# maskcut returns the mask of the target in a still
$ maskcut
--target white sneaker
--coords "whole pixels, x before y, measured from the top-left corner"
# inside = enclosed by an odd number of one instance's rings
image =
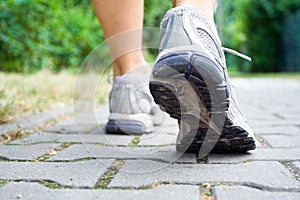
[[[255,149],[255,143],[252,131],[240,110],[235,97],[227,72],[224,53],[216,29],[211,26],[204,16],[197,8],[193,7],[182,6],[169,10],[163,20],[161,26],[161,31],[160,52],[157,58],[152,74],[150,85],[150,91],[156,103],[174,118],[179,119],[180,131],[177,140],[176,149],[180,152],[199,152],[203,148],[205,153],[214,152],[220,153],[227,152],[244,152]]]
[[[149,81],[151,72],[149,66],[143,66],[121,76],[116,77],[111,90],[109,98],[109,103],[110,111],[109,120],[106,126],[106,132],[112,134],[127,134],[138,135],[146,133],[149,133],[153,131],[153,125],[158,125],[162,122],[164,114],[154,102],[149,90]]]

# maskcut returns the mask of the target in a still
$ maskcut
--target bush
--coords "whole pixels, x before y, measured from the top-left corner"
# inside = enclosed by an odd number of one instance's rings
[[[160,25],[160,23],[165,12],[172,7],[172,5],[171,0],[145,0],[144,3],[144,26],[149,27],[159,27]]]
[[[90,0],[74,0],[62,1],[40,0],[6,0],[0,2],[0,71],[31,72],[46,68],[56,71],[67,68],[78,68],[83,60],[94,47],[104,40],[104,37],[93,9]],[[163,14],[171,5],[171,1],[149,0],[145,0],[145,26],[159,26],[160,21]],[[109,58],[106,52],[104,53],[98,52],[103,54],[104,63],[109,63]]]
[[[88,0],[81,1],[77,0],[60,1],[38,0],[7,0],[0,3],[0,71],[32,72],[44,68],[49,68],[56,71],[66,68],[77,67],[80,65],[86,55],[101,41],[103,41],[103,36],[93,10]]]
[[[239,49],[252,56],[253,62],[250,70],[253,72],[274,72],[278,71],[282,52],[281,43],[283,21],[289,16],[299,11],[300,7],[300,1],[265,0],[237,0],[233,1],[227,0],[222,0],[223,11],[224,35],[224,44]],[[245,69],[245,64],[238,63],[235,59],[235,64],[240,66],[239,69]]]

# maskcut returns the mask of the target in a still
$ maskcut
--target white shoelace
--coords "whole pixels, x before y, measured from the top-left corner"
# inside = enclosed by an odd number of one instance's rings
[[[228,48],[222,47],[223,51],[229,53],[230,53],[237,56],[242,58],[251,62],[252,60],[252,58],[241,53],[239,53],[239,52]]]

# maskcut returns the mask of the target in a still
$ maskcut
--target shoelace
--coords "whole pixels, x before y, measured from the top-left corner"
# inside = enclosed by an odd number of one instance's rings
[[[251,62],[252,60],[252,58],[248,56],[238,52],[238,51],[233,50],[228,48],[222,47],[223,51],[229,53],[230,53],[237,56],[242,58]]]

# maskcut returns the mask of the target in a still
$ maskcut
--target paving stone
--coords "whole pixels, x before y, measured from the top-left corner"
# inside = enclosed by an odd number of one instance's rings
[[[272,147],[281,148],[279,147],[294,148],[299,148],[300,146],[300,135],[296,136],[277,135],[276,135],[263,135],[262,138]]]
[[[110,145],[129,145],[134,137],[133,136],[121,135],[123,136],[117,135],[93,134],[59,134],[43,132],[32,134],[31,135],[25,138],[13,141],[11,144],[24,144],[45,143],[55,143],[59,142],[60,143],[64,142],[79,143],[96,143]]]
[[[280,116],[282,116],[282,117],[287,119],[292,118],[298,118],[299,120],[300,116],[299,110],[300,110],[299,108],[294,108],[293,106],[294,111],[293,109],[293,112],[289,113],[285,112],[280,112]]]
[[[94,129],[89,133],[91,134],[96,134],[97,135],[102,134],[106,134],[105,125],[101,125],[103,126],[100,126]]]
[[[296,170],[299,175],[300,175],[300,162],[293,162],[292,164]]]
[[[41,185],[37,183],[11,182],[6,185],[2,188],[0,188],[0,199],[39,199],[50,200],[54,199],[59,200],[64,200],[68,199],[73,200],[99,199],[120,200],[118,199],[127,200],[151,200],[155,199],[172,200],[176,199],[185,200],[198,200],[200,196],[199,188],[196,186],[172,185],[166,185],[158,187],[152,189],[138,190],[120,190],[116,189],[112,190],[104,189],[105,190],[85,189],[51,189]]]
[[[284,127],[297,126],[297,124],[300,124],[299,120],[291,120],[277,119],[273,120],[257,119],[249,119],[249,123],[251,127],[255,130],[257,129],[260,130],[264,128],[269,128],[273,127],[275,128],[279,126]]]
[[[262,107],[266,108],[266,112],[281,113],[289,113],[287,112],[282,112],[287,110],[286,108],[291,108],[296,105],[300,100],[299,95],[295,95],[298,90],[299,92],[300,86],[299,81],[285,79],[279,80],[281,79],[238,79],[238,84],[236,84],[237,95],[240,100],[241,105],[244,105],[245,102],[249,102],[249,104],[253,101],[255,106],[259,104],[261,108]],[[285,109],[282,105],[286,106]],[[249,98],[250,95],[253,98]]]
[[[277,126],[279,125],[284,126],[288,126],[295,125],[292,123],[288,123],[288,121],[281,119],[279,119],[267,120],[263,118],[261,119],[254,119],[248,118],[250,126],[251,126],[255,133],[257,129],[260,130],[264,128],[267,128]]]
[[[109,106],[106,104],[100,107],[95,109],[94,111],[95,115],[97,118],[98,119],[107,119],[105,120],[109,119],[107,118],[109,114]]]
[[[13,123],[11,124],[7,124],[0,126],[0,135],[3,133],[5,133],[13,130],[19,127],[30,130],[30,129],[34,129],[36,127],[40,126],[45,123],[52,119],[54,119],[60,116],[65,115],[72,112],[72,108],[70,105],[69,107],[61,108],[56,108],[47,110],[39,114],[34,114],[27,117],[22,118],[18,119]]]
[[[139,142],[138,146],[155,146],[168,145],[172,145],[176,144],[176,140],[177,136],[176,135],[160,133],[151,133],[153,134],[148,134],[144,135],[141,137],[141,141]]]
[[[155,148],[133,147],[134,148],[128,147],[111,147],[101,146],[89,144],[83,145],[79,144],[77,145],[73,145],[53,156],[46,161],[67,161],[85,158],[113,159],[148,159],[161,160],[167,162],[172,162],[193,163],[197,163],[196,158],[196,154],[185,154],[183,155],[175,151],[175,147],[159,147]]]
[[[166,134],[173,135],[177,136],[179,132],[179,129],[177,124],[173,125],[164,125],[164,124],[160,126],[155,126],[154,129],[153,133],[156,134]]]
[[[295,119],[297,118],[290,118],[284,121],[287,122],[284,124],[289,125],[295,126],[299,128],[300,128],[300,122],[299,118]]]
[[[209,155],[207,164],[186,164],[191,161],[195,162],[195,154],[186,155],[178,160],[181,163],[169,164],[179,154],[174,151],[174,146],[178,132],[177,121],[167,116],[162,126],[155,127],[154,133],[142,136],[138,147],[131,148],[127,146],[132,140],[134,136],[105,135],[103,129],[109,114],[109,106],[105,105],[90,112],[75,112],[73,117],[49,127],[46,131],[65,133],[69,134],[39,133],[32,134],[26,138],[13,141],[12,144],[46,143],[27,146],[23,145],[8,145],[0,146],[0,156],[12,159],[31,159],[42,154],[47,150],[47,145],[60,145],[53,142],[63,142],[86,143],[86,145],[75,144],[55,155],[45,162],[0,162],[0,175],[0,180],[5,179],[33,181],[40,180],[52,180],[64,185],[70,185],[74,187],[93,187],[99,178],[112,163],[114,159],[124,159],[125,163],[108,187],[138,187],[155,183],[175,183],[184,185],[167,185],[153,189],[145,190],[120,190],[116,188],[112,190],[62,189],[49,189],[37,183],[19,183],[11,182],[0,188],[0,199],[20,198],[25,199],[54,199],[92,199],[96,198],[109,199],[165,199],[183,199],[200,198],[199,187],[184,184],[200,184],[205,182],[227,184],[227,186],[217,186],[212,189],[219,199],[299,199],[300,183],[279,161],[289,161],[294,169],[300,174],[300,123],[299,119],[300,85],[299,81],[280,79],[235,79],[236,90],[239,102],[256,134],[263,139],[274,148],[261,148],[259,142],[257,150],[247,154],[221,155]],[[54,108],[52,111],[20,119],[15,123],[0,126],[0,134],[9,130],[15,129],[19,125],[27,129],[40,125],[65,112]],[[90,157],[91,155],[98,159],[86,161],[66,162],[73,160]],[[75,120],[81,132],[88,132],[88,134],[75,134]],[[100,146],[87,143],[96,143],[108,145],[118,145],[123,147]],[[99,164],[102,160],[109,162],[106,166]],[[252,187],[238,186],[228,186],[228,184],[246,185]],[[90,132],[89,127],[101,126]],[[74,108],[70,107],[66,113],[72,113]],[[286,190],[298,192],[281,192]]]
[[[273,120],[278,120],[278,118],[272,115],[272,113],[267,112],[264,110],[263,110],[260,108],[253,107],[253,104],[252,104],[245,106],[241,106],[241,109],[243,109],[243,111],[246,117],[250,122],[254,120],[264,118],[262,119],[270,121]],[[245,108],[247,109],[244,109]]]
[[[81,113],[78,114],[73,116],[72,120],[75,124],[76,121],[76,124],[86,124],[84,125],[91,124],[96,125],[102,123],[106,123],[108,120],[109,112],[102,111],[100,112],[96,110],[96,111]],[[105,105],[102,107],[108,110],[108,105]]]
[[[65,134],[72,133],[70,134],[76,133],[80,133],[80,134],[84,133],[88,133],[92,131],[97,125],[91,125],[93,124],[88,125],[84,125],[80,124],[76,126],[74,124],[72,125],[62,125],[56,124],[56,125],[48,127],[49,128],[42,130],[45,132],[61,133]]]
[[[5,124],[0,126],[0,137],[1,139],[1,134],[6,133],[18,128],[18,125],[14,123],[12,124]]]
[[[108,105],[104,105],[106,106],[103,106],[99,109],[98,110],[86,112],[79,113],[68,119],[55,124],[55,125],[49,127],[44,130],[44,131],[48,132],[67,133],[85,133],[89,132],[96,127],[102,124],[107,122],[108,112],[103,112],[104,108],[106,109]],[[102,112],[100,115],[99,110]]]
[[[260,123],[266,122],[266,124],[271,123],[273,124],[275,121],[275,123],[280,120],[280,121],[283,119],[278,119],[277,117],[270,115],[260,115],[256,114],[255,116],[255,113],[253,117],[247,117],[247,121],[248,120],[250,125],[253,125],[251,124],[255,125],[255,123],[259,123],[262,122]],[[266,126],[261,126],[264,127]]]
[[[125,161],[125,163],[116,176],[109,185],[111,187],[121,187],[128,186],[137,187],[146,185],[150,185],[154,183],[169,182],[181,183],[198,184],[206,182],[220,183],[224,182],[237,183],[247,183],[247,184],[261,187],[284,188],[295,188],[300,189],[300,182],[298,182],[286,168],[278,162],[272,161],[255,161],[242,164],[201,164],[196,165],[190,164],[169,164],[152,161]]]
[[[293,200],[300,199],[300,192],[273,192],[256,189],[243,186],[215,186],[213,189],[213,193],[216,197],[216,199],[221,200],[247,200],[260,199],[285,200]]]
[[[242,154],[227,154],[223,155],[219,154],[210,154],[208,157],[208,163],[241,163],[249,161],[259,161],[257,160],[266,161],[296,161],[300,160],[300,148],[292,149],[280,148],[282,149],[272,148],[258,148],[254,151],[252,151],[248,153]]]
[[[256,148],[265,148],[265,144],[262,145],[261,141],[260,143],[258,137],[255,133],[254,135],[256,136],[254,137],[255,141]]]
[[[0,145],[0,157],[7,159],[14,160],[32,160],[37,157],[40,157],[44,155],[49,151],[60,146],[60,144],[36,144],[32,145]]]
[[[113,162],[113,160],[101,160],[97,159],[99,160],[95,160],[76,162],[70,162],[66,163],[60,162],[0,162],[0,168],[5,170],[0,170],[0,179],[9,180],[50,180],[58,183],[62,185],[76,187],[93,187],[97,182],[100,177],[105,173],[107,169]]]
[[[271,127],[253,128],[253,130],[256,134],[261,135],[269,134],[274,135],[274,134],[289,135],[300,135],[300,129],[298,127],[294,126],[273,126]]]

